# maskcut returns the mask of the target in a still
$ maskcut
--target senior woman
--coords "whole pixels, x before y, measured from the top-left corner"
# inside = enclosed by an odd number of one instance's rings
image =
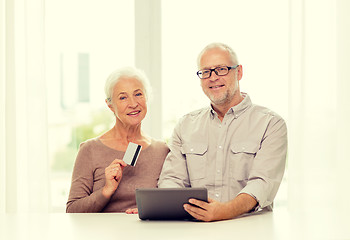
[[[100,136],[81,143],[76,159],[72,176],[72,180],[70,192],[66,208],[66,212],[116,212],[137,213],[135,194],[135,188],[149,188],[156,187],[164,160],[169,151],[167,145],[163,142],[152,138],[145,134],[141,129],[141,124],[147,113],[147,100],[149,97],[149,85],[147,77],[142,71],[135,68],[127,67],[115,71],[107,78],[105,86],[106,102],[108,106],[115,116],[115,124],[112,129]],[[128,165],[121,160],[125,152],[129,142],[131,142],[141,145],[142,147],[137,163],[134,167]]]

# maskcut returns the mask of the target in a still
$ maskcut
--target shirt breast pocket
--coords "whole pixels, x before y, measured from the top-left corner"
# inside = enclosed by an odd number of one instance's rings
[[[202,143],[192,143],[188,144],[184,144],[181,149],[182,154],[186,155],[187,166],[190,178],[191,181],[205,178],[206,162],[206,155],[208,148],[208,144]]]
[[[230,147],[230,169],[231,177],[232,177],[237,180],[247,180],[255,157],[257,152],[259,149],[260,145],[253,142],[240,142],[238,143],[233,143]]]

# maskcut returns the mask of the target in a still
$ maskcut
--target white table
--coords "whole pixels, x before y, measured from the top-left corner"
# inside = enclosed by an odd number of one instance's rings
[[[227,239],[242,239],[246,240],[253,239],[294,239],[350,239],[350,232],[348,228],[344,228],[348,223],[334,224],[330,224],[337,219],[329,219],[325,222],[319,222],[315,224],[302,214],[295,217],[285,209],[275,209],[275,212],[267,212],[226,221],[206,223],[202,222],[180,221],[143,221],[139,220],[138,215],[130,215],[118,213],[100,214],[68,214],[64,213],[40,214],[8,214],[0,215],[0,240],[26,239],[58,239],[62,240],[77,239],[82,239],[86,240],[93,239],[99,240],[110,239],[138,239],[142,240],[147,239],[157,240],[180,239],[199,239],[203,240],[208,239],[214,240]],[[323,226],[327,224],[328,230]]]

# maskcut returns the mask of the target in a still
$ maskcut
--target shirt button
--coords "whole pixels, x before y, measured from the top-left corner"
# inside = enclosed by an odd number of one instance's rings
[[[220,170],[217,170],[217,173],[220,173]]]
[[[221,145],[217,148],[222,149],[222,146]]]
[[[217,193],[214,195],[217,197],[219,197],[219,194]]]

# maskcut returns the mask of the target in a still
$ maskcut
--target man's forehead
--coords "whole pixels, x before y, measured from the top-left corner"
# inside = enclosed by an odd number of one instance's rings
[[[213,49],[209,49],[205,52],[203,54],[200,60],[200,67],[203,68],[211,68],[215,67],[231,65],[232,63],[232,59],[231,61],[230,54],[225,50],[220,48],[217,48]]]
[[[217,65],[208,66],[204,66],[203,69],[211,69],[219,67],[227,66],[227,64],[215,64]]]

